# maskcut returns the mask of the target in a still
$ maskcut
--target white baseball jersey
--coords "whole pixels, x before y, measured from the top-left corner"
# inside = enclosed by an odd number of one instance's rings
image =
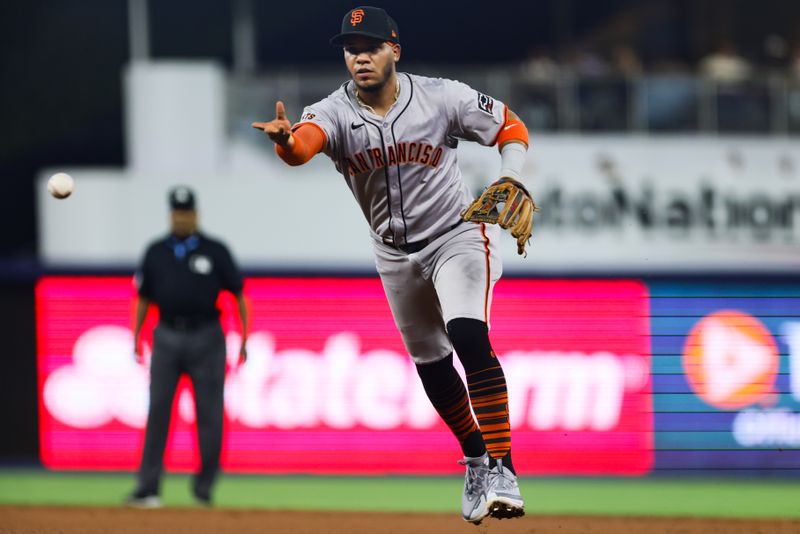
[[[451,80],[398,73],[400,88],[398,100],[385,116],[376,115],[358,102],[353,81],[349,81],[325,99],[305,108],[300,123],[310,123],[320,127],[328,139],[324,150],[344,177],[375,235],[398,246],[440,236],[459,221],[460,214],[472,200],[456,163],[458,139],[465,139],[487,145],[494,144],[506,118],[507,110],[504,104],[461,83]]]

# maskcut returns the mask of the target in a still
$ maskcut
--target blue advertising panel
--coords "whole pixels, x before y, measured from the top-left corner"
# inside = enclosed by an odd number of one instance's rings
[[[661,281],[651,283],[652,375],[656,455],[655,472],[680,470],[759,471],[800,475],[800,283],[774,282]]]

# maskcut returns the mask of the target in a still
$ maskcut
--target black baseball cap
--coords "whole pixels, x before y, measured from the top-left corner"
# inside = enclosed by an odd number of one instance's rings
[[[357,35],[369,37],[394,43],[399,43],[399,30],[397,24],[384,9],[370,6],[360,6],[349,10],[342,20],[341,32],[329,41],[334,45],[341,45],[347,37]]]
[[[170,190],[169,195],[169,205],[172,210],[195,210],[195,194],[188,186],[178,186]]]

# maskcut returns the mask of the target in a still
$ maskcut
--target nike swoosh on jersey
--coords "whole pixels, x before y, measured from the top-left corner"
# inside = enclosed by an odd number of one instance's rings
[[[502,129],[504,130],[507,130],[517,125],[515,124],[511,124],[506,126]]]
[[[355,130],[365,125],[363,124],[365,123],[352,123],[351,125],[351,129],[354,130]]]

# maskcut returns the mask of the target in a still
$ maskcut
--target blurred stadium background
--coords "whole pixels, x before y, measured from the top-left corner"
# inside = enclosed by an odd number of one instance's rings
[[[253,324],[250,364],[229,372],[226,403],[227,433],[219,501],[222,506],[270,506],[252,495],[258,484],[277,508],[298,504],[274,499],[270,484],[302,483],[322,509],[341,485],[362,483],[364,509],[393,509],[378,477],[396,477],[430,498],[407,502],[408,510],[441,511],[456,507],[432,487],[458,492],[458,448],[426,403],[395,332],[372,266],[366,225],[330,163],[322,157],[301,168],[284,168],[249,122],[271,117],[276,99],[284,99],[291,119],[346,79],[339,52],[327,44],[352,2],[309,0],[300,4],[247,0],[34,0],[0,5],[2,138],[0,164],[4,187],[0,210],[0,325],[6,350],[0,380],[0,503],[116,504],[132,483],[146,412],[147,370],[130,361],[132,272],[146,242],[167,229],[166,189],[181,182],[198,189],[201,226],[227,240],[247,274]],[[539,513],[626,513],[799,518],[800,447],[800,3],[787,0],[528,0],[497,0],[489,6],[457,2],[376,2],[399,22],[404,53],[399,70],[459,79],[509,104],[526,121],[533,139],[525,174],[541,209],[528,259],[517,258],[510,238],[505,244],[506,278],[497,285],[492,336],[510,382],[516,458],[535,515],[537,495],[548,492]],[[196,460],[188,388],[175,403],[175,429],[166,460],[170,471],[187,472]],[[464,177],[477,193],[495,174],[499,156],[489,148],[461,146]],[[49,198],[43,182],[56,170],[73,174],[77,190],[66,202]],[[167,504],[185,504],[170,484]],[[238,335],[225,314],[232,348]]]

